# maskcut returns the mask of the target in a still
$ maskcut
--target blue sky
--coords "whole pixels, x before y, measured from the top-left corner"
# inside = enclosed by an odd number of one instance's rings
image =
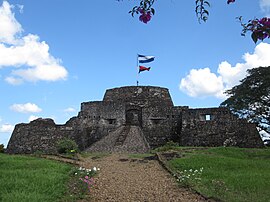
[[[249,35],[242,38],[240,25],[235,18],[241,15],[246,20],[256,17],[268,16],[270,12],[270,0],[254,0],[250,1],[238,0],[233,4],[227,5],[225,0],[217,1],[211,0],[210,16],[208,22],[199,24],[194,13],[195,1],[187,0],[174,0],[170,1],[160,0],[155,3],[156,13],[147,25],[140,22],[137,15],[132,19],[128,12],[138,1],[93,0],[89,1],[84,0],[56,0],[10,0],[0,2],[0,142],[6,145],[15,125],[19,123],[26,123],[38,117],[53,118],[57,124],[63,124],[70,118],[77,115],[81,102],[101,100],[106,89],[123,86],[136,85],[137,74],[136,59],[136,54],[152,55],[156,57],[149,72],[142,72],[139,76],[140,85],[162,86],[169,89],[175,105],[196,107],[217,107],[226,98],[222,93],[227,89],[239,83],[239,79],[244,78],[247,69],[262,66],[270,66],[270,45],[268,39],[262,43],[254,44]]]

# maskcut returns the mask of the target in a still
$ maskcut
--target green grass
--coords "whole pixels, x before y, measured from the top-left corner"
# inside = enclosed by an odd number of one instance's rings
[[[175,173],[186,170],[187,173],[191,168],[190,177],[191,178],[183,180],[182,184],[187,185],[206,196],[221,199],[219,200],[234,202],[248,201],[252,202],[254,201],[263,202],[269,201],[269,193],[268,189],[270,186],[270,149],[251,149],[229,148],[208,148],[210,149],[198,150],[192,150],[192,152],[186,153],[183,151],[185,157],[169,160],[168,165]],[[200,175],[200,179],[195,180],[196,175],[193,176],[194,170],[203,168],[202,174]]]
[[[70,179],[70,173],[73,166],[49,160],[33,157],[26,156],[12,155],[0,154],[0,201],[24,202],[35,201],[40,201],[44,202],[48,201],[61,201],[65,196],[68,190],[68,183]]]

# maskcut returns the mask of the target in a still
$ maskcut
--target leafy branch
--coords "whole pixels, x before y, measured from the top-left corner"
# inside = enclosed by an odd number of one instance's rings
[[[205,23],[208,19],[209,13],[207,9],[206,11],[206,7],[210,7],[210,3],[208,1],[204,0],[196,0],[196,10],[195,8],[196,15],[198,19],[199,22],[204,21]]]
[[[241,24],[242,28],[241,36],[245,36],[247,32],[251,32],[251,38],[256,44],[258,40],[262,41],[267,38],[270,38],[270,18],[264,17],[260,19],[255,18],[257,19],[250,20],[246,23],[243,23],[242,18],[242,16],[237,18]],[[146,24],[151,20],[153,15],[155,14],[155,10],[153,7],[154,3],[158,0],[138,0],[140,1],[139,5],[133,7],[129,12],[134,18],[134,14],[139,14],[139,20],[144,23]],[[205,0],[195,0],[196,7],[195,8],[195,12],[198,19],[199,23],[208,21],[209,14],[208,7],[209,9],[210,5],[209,1]],[[235,0],[227,0],[227,4],[234,3],[235,3]],[[121,0],[116,0],[119,1],[123,1]]]

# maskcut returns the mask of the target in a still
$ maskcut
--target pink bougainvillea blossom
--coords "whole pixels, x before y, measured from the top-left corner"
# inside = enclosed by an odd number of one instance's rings
[[[227,4],[234,3],[236,1],[234,0],[227,0]]]
[[[264,26],[270,27],[270,18],[264,17],[261,19],[257,21]]]
[[[146,24],[150,21],[152,16],[151,17],[151,12],[147,11],[149,12],[142,12],[140,16],[139,15],[139,20]]]

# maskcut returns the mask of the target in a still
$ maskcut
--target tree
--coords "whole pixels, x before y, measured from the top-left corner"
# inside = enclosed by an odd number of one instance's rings
[[[241,118],[245,118],[249,121],[255,123],[261,130],[265,130],[268,133],[270,133],[270,67],[260,67],[247,70],[248,74],[244,79],[240,81],[240,84],[225,92],[231,96],[223,102],[221,104],[222,107],[228,107],[232,112],[236,114]]]
[[[262,41],[267,38],[270,38],[270,18],[266,17],[264,17],[260,19],[256,18],[245,23],[242,20],[242,16],[238,17],[240,23],[243,29],[241,35],[245,36],[247,32],[251,32],[251,38],[256,44],[258,40]],[[139,20],[144,23],[148,23],[152,18],[152,17],[155,13],[155,9],[153,8],[153,4],[154,4],[156,0],[138,0],[140,1],[139,5],[133,7],[129,12],[134,18],[134,14],[139,14]],[[206,22],[208,18],[209,14],[208,10],[207,10],[210,6],[210,5],[209,1],[205,0],[195,0],[196,5],[195,12],[200,23],[201,21]],[[235,3],[235,0],[226,0],[227,4],[234,3]]]

